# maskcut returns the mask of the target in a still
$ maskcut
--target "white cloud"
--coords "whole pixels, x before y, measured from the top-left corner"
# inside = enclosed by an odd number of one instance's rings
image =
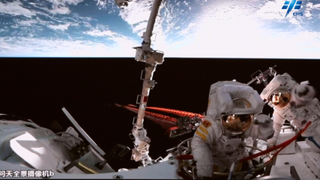
[[[165,56],[170,57],[206,57],[210,58],[214,57],[219,58],[219,57],[234,58],[316,58],[320,57],[320,42],[314,37],[320,37],[319,33],[313,34],[309,32],[293,33],[274,33],[269,32],[252,34],[243,34],[243,37],[239,34],[223,35],[219,37],[219,34],[211,35],[207,32],[202,35],[198,34],[193,34],[192,37],[184,39],[180,41],[172,43],[159,49],[164,50]]]
[[[63,31],[68,29],[70,25],[70,23],[65,24],[53,25],[48,25],[48,27],[54,30],[59,30]]]
[[[58,5],[64,5],[68,4],[72,5],[76,5],[84,0],[47,0],[53,4]]]
[[[133,25],[134,25],[141,22],[147,21],[149,18],[149,17],[151,11],[151,7],[153,0],[145,0],[141,1],[134,1],[130,2],[128,7],[120,11],[120,15],[128,24]]]
[[[310,12],[313,10],[320,10],[320,4],[313,4],[312,2],[308,2],[306,5],[305,11],[303,15],[309,19],[310,19],[314,18],[312,16],[314,15]],[[315,13],[319,16],[317,17],[315,18],[320,19],[319,17],[320,17],[320,13],[319,12]]]
[[[257,18],[254,13],[250,15],[246,14],[247,10],[233,7],[232,12],[225,8],[220,8],[213,14],[205,14],[201,16],[201,20],[196,22],[196,27],[194,27],[194,32],[189,34],[179,41],[168,43],[157,44],[157,49],[164,51],[166,57],[205,57],[252,58],[320,58],[320,32],[312,32],[299,28],[300,24],[297,20],[291,20],[291,23],[296,25],[297,28],[286,31],[273,30],[266,27],[261,19]],[[272,19],[276,19],[279,17],[275,17]]]
[[[76,5],[84,0],[48,0],[51,4],[51,9],[50,9],[46,7],[42,7],[36,6],[39,4],[33,3],[29,3],[38,8],[46,11],[50,13],[55,15],[58,14],[70,14],[71,12],[68,6],[69,5]],[[44,15],[46,14],[41,14]]]
[[[107,2],[102,0],[94,0],[97,1],[96,5],[101,6],[99,7],[105,8],[107,4]]]
[[[188,23],[188,27],[184,29],[183,28],[180,32],[179,30],[179,35],[184,36],[190,34],[193,29],[197,26],[197,24],[193,22],[192,21],[189,25]]]
[[[137,25],[133,27],[133,30],[132,28],[133,33],[136,33],[141,37],[147,26],[148,22],[142,22]]]
[[[93,36],[113,36],[117,34],[109,30],[103,30],[103,31],[96,29],[93,30],[84,32],[84,34],[87,34]]]
[[[109,39],[114,40],[112,41],[117,42],[115,43],[117,44],[112,47],[120,50],[123,51],[124,51],[132,49],[134,47],[135,47],[141,43],[124,36],[121,36],[117,35],[119,36],[114,36]],[[117,56],[121,56],[120,54]]]
[[[320,4],[315,4],[313,7],[318,10],[320,10]]]
[[[29,20],[23,20],[16,22],[20,25],[23,26],[31,26],[36,23],[37,23],[35,20],[31,19]]]
[[[47,11],[52,14],[69,14],[71,12],[69,8],[64,6],[59,7],[57,6],[52,9],[44,9]]]
[[[114,0],[93,0],[96,1],[96,5],[98,6],[99,10],[104,9],[108,9],[107,13],[110,14],[114,13],[119,11],[119,7],[116,4]]]
[[[4,3],[0,2],[0,13],[4,13],[12,15],[22,15],[28,17],[30,17],[36,15],[36,13],[35,12],[30,10],[23,7],[22,8],[22,3],[19,1],[12,1],[14,2],[10,2]]]
[[[311,10],[313,9],[313,3],[309,2],[306,4],[306,7],[303,15],[309,19],[310,19],[314,18],[312,16]]]
[[[175,9],[174,6],[167,8],[157,21],[153,32],[156,36],[156,41],[152,41],[152,49],[164,51],[165,57],[208,57],[249,58],[320,58],[320,33],[307,31],[302,26],[305,22],[298,17],[289,16],[284,18],[285,11],[281,10],[284,0],[279,0],[264,2],[254,0],[238,1],[235,5],[232,0],[216,1],[209,1],[212,6],[204,5],[200,16],[194,16],[193,20],[185,19],[184,13],[188,13],[188,7],[192,4],[186,4],[186,1],[176,0],[185,8]],[[37,24],[56,30],[66,31],[70,26],[82,25],[92,29],[82,33],[95,37],[104,37],[112,42],[111,44],[80,40],[76,41],[57,39],[48,39],[0,37],[0,55],[5,56],[36,56],[69,57],[134,57],[136,51],[131,48],[141,44],[141,40],[137,41],[110,30],[106,24],[95,25],[95,29],[89,22],[93,19],[82,17],[76,14],[72,17],[60,19],[60,16],[51,16],[51,14],[69,14],[70,10],[67,5],[70,4],[74,5],[83,1],[81,0],[50,0],[54,5],[53,9],[43,9],[51,13],[44,14],[59,25],[54,25],[42,19],[17,21],[15,27],[21,25],[30,27]],[[126,22],[132,26],[132,32],[140,34],[146,29],[153,0],[133,0],[127,8],[119,10],[119,14]],[[15,15],[33,16],[37,13],[23,8],[21,2],[16,1],[4,4],[0,2],[0,12]],[[314,12],[320,8],[319,4],[308,3],[303,17],[315,18]],[[290,29],[285,29],[285,23],[275,30],[270,26],[275,22],[290,22]],[[113,0],[96,0],[98,6],[105,6]],[[180,37],[169,41],[168,34],[173,32]]]
[[[282,0],[277,0],[273,1],[267,1],[256,13],[257,17],[262,18],[260,19],[275,20],[279,20],[284,19],[284,16],[286,11],[284,11],[281,9],[284,3],[284,1]]]
[[[75,41],[55,39],[47,39],[25,38],[6,38],[0,37],[0,53],[2,56],[25,57],[89,57],[134,57],[135,52],[132,48],[136,42],[127,38],[118,37],[114,39],[117,43],[113,46],[107,44],[97,43],[89,41]]]

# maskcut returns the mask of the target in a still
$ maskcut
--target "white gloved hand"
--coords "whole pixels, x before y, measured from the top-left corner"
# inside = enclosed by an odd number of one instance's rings
[[[296,120],[292,120],[290,123],[293,128],[294,131],[299,132],[301,127],[301,123],[300,122]]]
[[[273,137],[267,140],[268,149],[269,148],[274,147],[276,143],[276,140],[278,140],[274,137]]]

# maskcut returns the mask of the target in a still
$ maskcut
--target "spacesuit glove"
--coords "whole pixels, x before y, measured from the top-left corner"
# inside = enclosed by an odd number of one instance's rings
[[[292,128],[295,133],[296,131],[296,133],[300,132],[301,129],[295,126],[292,127]]]
[[[277,141],[276,137],[273,137],[267,140],[267,147],[270,148],[274,147],[276,143],[276,139]]]

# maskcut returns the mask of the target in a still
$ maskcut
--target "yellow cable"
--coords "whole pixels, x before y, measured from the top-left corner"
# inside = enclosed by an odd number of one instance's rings
[[[83,170],[84,170],[91,173],[92,174],[97,174],[97,172],[90,168],[86,166],[80,162],[77,163],[79,164],[77,164],[80,169]]]

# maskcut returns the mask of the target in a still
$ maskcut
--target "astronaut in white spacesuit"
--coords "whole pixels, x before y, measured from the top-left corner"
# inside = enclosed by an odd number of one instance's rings
[[[306,141],[313,151],[320,152],[320,104],[317,98],[315,98],[315,90],[312,86],[308,85],[308,81],[301,82],[300,84],[295,81],[288,73],[283,73],[285,74],[275,76],[268,84],[264,89],[260,95],[263,100],[267,102],[269,106],[273,108],[274,112],[273,113],[274,128],[275,132],[272,138],[268,140],[269,146],[274,146],[281,130],[281,128],[285,120],[289,121],[294,128],[299,131],[304,128],[306,124],[310,121],[312,122],[310,126],[302,133],[302,137],[306,137]]]
[[[204,122],[197,128],[191,143],[192,154],[196,162],[197,176],[199,178],[213,177],[214,172],[228,172],[233,162],[235,162],[249,155],[246,149],[247,142],[253,142],[259,139],[264,140],[265,144],[267,144],[266,140],[273,136],[272,122],[269,116],[261,114],[264,106],[264,103],[257,92],[251,86],[234,81],[219,81],[219,82],[212,84],[210,89],[208,107]],[[237,171],[241,170],[238,167]]]

